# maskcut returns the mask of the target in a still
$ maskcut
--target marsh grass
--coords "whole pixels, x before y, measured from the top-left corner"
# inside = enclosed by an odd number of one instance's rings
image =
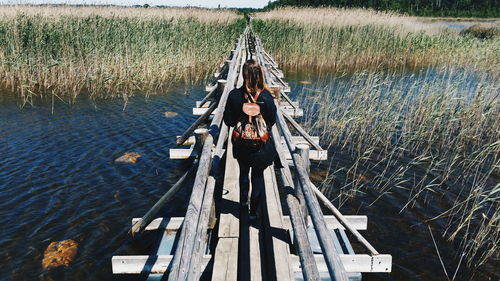
[[[430,66],[440,66],[445,65],[477,68],[495,72],[500,62],[500,39],[483,40],[468,36],[463,37],[449,30],[427,24],[417,18],[388,13],[357,9],[311,8],[287,8],[264,13],[257,13],[253,22],[254,30],[262,37],[264,46],[276,59],[289,68],[313,68],[341,72],[367,69],[380,70],[396,70],[413,69]]]
[[[203,80],[215,69],[218,62],[222,61],[245,26],[244,20],[240,19],[232,12],[227,11],[223,12],[199,9],[158,9],[102,7],[39,7],[14,6],[0,8],[0,14],[8,15],[0,19],[0,88],[16,93],[23,99],[23,105],[32,104],[34,99],[51,97],[72,103],[78,96],[88,96],[92,98],[128,97],[137,92],[151,93],[163,91],[173,83],[182,82],[190,84]]]
[[[335,152],[330,163],[331,168],[322,185],[323,191],[331,197],[336,197],[341,204],[368,190],[376,190],[379,195],[373,204],[397,189],[407,192],[407,200],[401,207],[402,212],[415,206],[439,204],[445,208],[446,212],[419,214],[429,220],[446,220],[446,226],[442,231],[444,236],[459,243],[470,264],[477,266],[499,257],[500,186],[498,182],[500,175],[500,79],[498,75],[455,68],[430,68],[417,74],[383,74],[366,71],[317,83],[314,87],[307,87],[301,94],[302,107],[306,109],[305,128],[309,128],[312,134],[319,135],[324,146]],[[337,162],[342,158],[350,161]]]

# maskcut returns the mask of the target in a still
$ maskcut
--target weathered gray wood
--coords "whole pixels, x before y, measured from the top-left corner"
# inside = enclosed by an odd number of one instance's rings
[[[189,137],[199,125],[207,119],[217,107],[217,103],[214,103],[195,121],[176,141],[178,145],[183,144]]]
[[[229,69],[227,86],[226,86],[217,106],[217,112],[212,120],[209,130],[210,133],[205,142],[199,165],[204,168],[200,171],[199,167],[195,181],[192,194],[186,215],[185,223],[183,225],[174,257],[172,261],[172,271],[169,275],[168,281],[183,280],[195,280],[200,271],[198,262],[200,258],[201,250],[205,233],[206,226],[199,221],[201,217],[203,221],[206,208],[202,206],[211,203],[213,192],[207,189],[207,193],[205,197],[203,190],[207,183],[209,167],[211,163],[211,159],[210,155],[214,137],[219,135],[222,118],[229,92],[233,89],[236,78],[236,72],[237,62],[241,54],[241,44],[239,44],[237,50],[237,55],[233,57]],[[206,159],[207,165],[203,165],[203,159]],[[206,146],[210,143],[210,147]],[[248,27],[245,32],[248,32]]]
[[[171,159],[186,159],[194,157],[196,157],[199,155],[191,148],[187,148],[185,149],[169,149],[170,160]],[[310,160],[326,160],[327,158],[327,151],[323,150],[324,151],[311,150],[309,154],[310,158]],[[285,159],[292,160],[292,156],[288,150],[286,150],[283,154],[285,158]]]
[[[216,175],[220,172],[218,171],[223,152],[223,146],[228,135],[228,128],[226,124],[222,122],[222,128],[221,128],[217,143],[213,160],[212,169],[206,185],[205,192],[203,199],[202,208],[200,212],[197,231],[195,237],[195,246],[191,256],[193,267],[192,265],[189,273],[188,280],[199,280],[201,273],[201,267],[198,265],[204,253],[206,246],[206,234],[209,223],[210,215],[214,206],[213,201],[213,197],[216,180]]]
[[[237,280],[238,272],[238,251],[234,251],[234,249],[238,249],[238,243],[239,239],[231,237],[223,237],[219,238],[217,246],[215,253],[214,262],[214,268],[212,276],[212,281],[226,281]]]
[[[249,229],[249,236],[250,250],[249,254],[250,258],[250,273],[249,271],[251,281],[262,281],[265,274],[265,270],[262,266],[262,260],[261,262],[262,255],[260,247],[262,239],[260,234],[260,230],[251,225],[246,227],[250,228]],[[246,272],[240,272],[244,274]]]
[[[297,109],[291,108],[287,106],[281,106],[282,109],[287,115],[295,117],[299,117],[303,116],[304,112],[302,109]],[[207,113],[208,109],[209,108],[203,107],[193,107],[192,110],[193,115],[203,115]],[[216,113],[217,115],[217,110],[214,110],[211,114],[215,115]]]
[[[322,213],[318,202],[310,186],[310,181],[305,166],[304,161],[298,153],[295,153],[295,147],[291,140],[291,134],[285,122],[282,112],[278,109],[277,114],[277,123],[285,138],[288,147],[290,151],[293,151],[292,156],[297,174],[299,178],[300,186],[307,206],[325,258],[331,278],[336,281],[347,281],[348,279],[346,272],[340,260],[339,255],[336,250],[331,236],[330,236]]]
[[[293,153],[292,155],[304,196],[308,209],[322,249],[332,279],[338,281],[347,281],[348,279],[345,269],[342,264],[338,253],[337,253],[323,217],[319,204],[310,186],[310,181],[304,166],[303,160],[298,153]]]
[[[130,233],[133,235],[143,231],[146,226],[153,220],[156,215],[167,202],[169,202],[180,189],[184,180],[190,176],[196,171],[197,167],[198,160],[195,160],[195,162],[191,168],[162,196],[145,215],[131,227]]]
[[[287,94],[280,90],[279,91],[279,95],[285,99],[288,103],[291,106],[295,108],[293,109],[298,109],[298,105],[297,107],[292,100],[291,100]]]
[[[318,150],[324,150],[317,144],[316,144],[309,134],[296,122],[293,118],[286,114],[287,113],[282,112],[282,114],[287,121],[307,140],[310,144]]]
[[[272,133],[275,146],[283,166],[280,170],[281,177],[284,184],[285,185],[284,190],[286,194],[286,202],[289,209],[290,219],[294,234],[294,245],[297,253],[299,254],[304,280],[319,280],[319,274],[315,259],[314,259],[313,254],[307,233],[307,226],[301,211],[299,201],[293,193],[294,187],[291,171],[286,163],[283,151],[284,151],[281,141],[279,141],[280,136],[276,126],[272,126]]]
[[[172,255],[160,255],[151,257],[147,255],[138,255],[134,256],[112,256],[112,270],[113,274],[139,274],[145,272],[160,273],[164,273],[170,264],[173,257]],[[392,256],[383,254],[374,256],[363,254],[341,254],[340,258],[347,272],[351,272],[374,273],[378,272],[385,273],[391,272],[392,268]],[[326,264],[323,255],[315,254],[314,258],[319,267],[319,272],[328,272]],[[291,262],[294,272],[301,272],[303,269],[299,261],[299,257],[295,255],[291,255]],[[200,265],[203,270],[211,259],[211,255],[204,255]],[[254,280],[261,280],[261,275],[255,274]],[[155,261],[150,264],[147,262],[152,260]],[[259,231],[254,228],[254,230]],[[256,268],[256,273],[258,272]]]
[[[307,173],[309,174],[310,170],[310,162],[309,158],[310,156],[309,149],[309,145],[305,144],[299,144],[295,146],[297,150],[300,155],[304,160]],[[301,201],[301,210],[305,221],[308,222],[308,219],[309,215],[306,203],[305,200]],[[301,187],[295,190],[298,194],[297,196],[300,198],[304,198]],[[296,178],[296,187],[300,184]]]
[[[197,108],[204,107],[208,107],[210,106],[212,102],[210,101],[208,101],[202,104],[202,101],[196,101],[195,103]],[[291,107],[290,103],[286,101],[281,101],[280,104],[281,107]],[[295,101],[292,101],[292,106],[298,108],[299,106],[299,102]]]
[[[295,145],[303,143],[304,144],[308,144],[307,140],[301,136],[292,136],[292,141]],[[194,136],[190,136],[182,145],[193,145],[195,142],[195,138]],[[313,141],[319,144],[319,137],[317,136],[312,136]],[[282,144],[286,146],[284,138],[282,138]],[[177,136],[177,139],[181,137],[179,136]]]
[[[164,218],[160,217],[151,221],[144,229],[145,231],[152,230],[157,230],[162,229],[176,231],[180,229],[183,221],[184,221],[184,217],[178,217]],[[348,222],[351,226],[358,230],[367,230],[367,216],[361,215],[342,215]],[[324,216],[326,224],[328,229],[346,229],[339,221],[336,217],[337,216],[329,215]],[[283,216],[283,227],[289,230],[293,230],[292,224],[290,216]],[[132,218],[132,225],[138,222],[142,218]],[[234,232],[222,232],[225,234],[230,233],[225,237],[233,237]],[[238,237],[239,233],[234,236],[234,237]],[[310,225],[306,225],[307,228]]]
[[[283,217],[276,179],[274,172],[274,164],[264,170],[265,188],[265,211],[266,209],[269,224],[265,225],[266,248],[267,256],[272,262],[267,262],[270,274],[276,274],[275,276],[276,280],[294,280],[294,274],[291,267],[290,250],[286,242],[287,234],[284,226]]]
[[[218,234],[219,238],[224,237],[239,237],[240,204],[239,181],[239,165],[233,155],[232,146],[232,142],[228,141],[226,157],[226,161],[222,200],[220,207],[219,229]],[[232,129],[229,134],[231,136]]]
[[[208,176],[209,169],[211,164],[211,151],[213,143],[213,137],[209,134],[206,139],[204,144],[202,153],[199,161],[199,165],[188,207],[176,250],[172,264],[172,271],[169,275],[169,280],[184,280],[189,271],[190,266],[190,261],[189,257],[193,251],[199,215],[202,205],[204,190]]]
[[[237,162],[232,153],[232,143],[228,140],[228,147],[226,155],[226,170],[225,170],[222,200],[220,208],[219,228],[218,235],[219,239],[215,250],[214,265],[214,272],[212,276],[212,280],[223,281],[237,280],[238,268],[238,253],[240,208],[239,207],[239,167]],[[232,128],[229,134],[231,135]]]
[[[371,245],[343,215],[338,210],[319,190],[311,181],[310,183],[311,188],[318,198],[322,201],[325,206],[331,210],[339,221],[356,237],[359,242],[363,244],[363,246],[369,250],[372,255],[379,255],[378,251]]]
[[[204,128],[199,128],[194,131],[196,140],[194,146],[194,151],[199,155],[201,154],[203,146],[203,144],[208,134],[208,129]]]
[[[203,107],[203,105],[209,101],[209,99],[215,98],[218,93],[222,93],[226,84],[227,80],[223,79],[218,79],[216,88],[215,88],[207,94],[199,104],[197,107]]]

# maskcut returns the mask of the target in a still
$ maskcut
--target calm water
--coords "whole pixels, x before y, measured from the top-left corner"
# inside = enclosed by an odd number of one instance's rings
[[[137,254],[147,254],[147,246],[126,238],[125,232],[130,228],[130,218],[142,216],[189,166],[189,161],[169,160],[168,149],[174,147],[175,136],[180,134],[196,119],[190,113],[195,101],[204,96],[203,87],[191,87],[186,92],[184,88],[173,89],[168,93],[149,97],[135,96],[124,109],[122,100],[100,101],[94,102],[82,100],[71,106],[56,103],[54,114],[49,103],[28,109],[20,109],[14,99],[4,98],[0,103],[0,206],[1,213],[0,260],[3,269],[0,274],[0,280],[117,280],[111,273],[110,259],[113,254],[126,252],[133,247]],[[393,274],[366,274],[363,280],[446,280],[426,225],[421,222],[430,215],[445,210],[447,204],[435,206],[418,206],[399,214],[401,206],[407,199],[407,194],[400,189],[373,204],[367,205],[379,195],[367,193],[344,206],[345,214],[367,214],[370,222],[365,236],[382,253],[393,254]],[[41,266],[44,250],[50,242],[71,239],[79,243],[77,256],[70,266],[44,271]],[[189,198],[190,182],[162,212],[163,216],[183,216]],[[435,231],[437,242],[449,271],[453,273],[458,263],[455,245],[442,239]],[[126,152],[136,152],[142,155],[136,165],[116,165],[113,160]],[[498,280],[500,276],[494,266],[488,266],[475,273],[474,280]],[[296,94],[305,87],[297,82],[310,77],[289,73],[288,78]],[[471,273],[461,265],[457,280],[470,280]],[[178,112],[178,116],[170,118],[163,116],[166,111]],[[444,197],[443,203],[450,199]]]
[[[476,24],[480,24],[493,25],[497,27],[498,28],[500,28],[500,21],[496,20],[489,20],[467,21],[447,20],[443,20],[437,19],[435,20],[424,20],[425,23],[436,26],[449,28],[450,29],[454,31],[460,31],[468,28]]]

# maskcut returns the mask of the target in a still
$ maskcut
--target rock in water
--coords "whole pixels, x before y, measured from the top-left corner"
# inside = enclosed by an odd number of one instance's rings
[[[137,162],[138,158],[142,157],[141,156],[139,153],[131,152],[127,152],[127,153],[116,159],[115,158],[115,163],[128,163],[133,164]]]
[[[48,269],[54,268],[62,265],[67,266],[72,262],[77,252],[78,243],[72,240],[65,240],[59,241],[51,242],[46,249],[44,253],[44,257],[42,263],[43,268]]]
[[[165,112],[165,117],[169,118],[174,117],[178,115],[178,113],[169,111]]]

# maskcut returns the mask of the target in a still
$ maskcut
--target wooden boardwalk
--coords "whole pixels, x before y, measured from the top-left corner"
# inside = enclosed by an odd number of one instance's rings
[[[327,152],[320,147],[318,137],[309,136],[293,118],[302,116],[303,112],[298,103],[291,100],[286,93],[291,91],[277,63],[263,48],[260,40],[248,26],[236,43],[227,60],[221,64],[215,75],[215,81],[207,86],[208,95],[193,108],[193,114],[201,116],[176,142],[190,148],[170,149],[171,159],[194,158],[193,167],[141,218],[133,218],[131,234],[146,231],[157,231],[160,237],[157,250],[149,255],[112,256],[113,274],[138,274],[138,279],[157,280],[325,280],[361,280],[361,272],[391,272],[392,259],[390,255],[379,254],[357,230],[367,230],[367,217],[342,215],[309,180],[309,160],[326,160]],[[261,215],[259,220],[251,224],[248,217],[248,210],[240,205],[238,163],[232,155],[231,131],[221,120],[229,92],[243,83],[241,71],[244,61],[253,57],[263,66],[266,82],[275,94],[275,102],[278,108],[277,123],[272,129],[273,139],[283,167],[270,166],[264,171],[265,181],[265,195],[261,203]],[[157,218],[156,214],[182,186],[182,182],[189,177],[195,177],[191,198],[184,218]],[[348,238],[347,233],[366,249],[367,254],[355,254]],[[320,202],[334,214],[326,217],[320,209]],[[288,124],[297,132],[296,137],[291,134]]]

